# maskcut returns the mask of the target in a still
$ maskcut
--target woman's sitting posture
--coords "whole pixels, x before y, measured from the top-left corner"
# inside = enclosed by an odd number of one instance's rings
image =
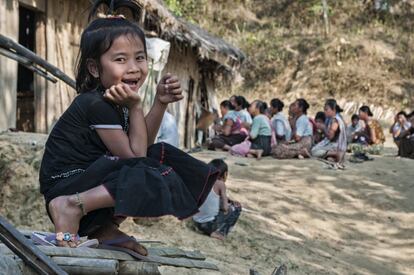
[[[342,118],[340,114],[343,110],[342,110],[334,99],[330,99],[326,101],[324,110],[326,118],[326,123],[325,138],[320,142],[312,148],[311,154],[315,157],[324,158],[337,162],[343,162],[345,154],[347,147],[346,132],[346,128]]]
[[[249,110],[250,114],[254,117],[249,136],[251,141],[251,146],[247,157],[255,157],[259,159],[263,156],[267,156],[271,153],[272,131],[270,121],[265,114],[267,107],[266,103],[259,100],[256,100],[250,105]]]
[[[293,116],[292,119],[292,124],[294,121],[294,127],[293,137],[292,141],[287,144],[278,144],[272,148],[272,154],[274,158],[281,159],[297,158],[297,157],[309,155],[310,150],[312,145],[313,129],[311,122],[306,114],[309,106],[305,99],[299,99],[295,101],[290,110]]]
[[[269,109],[272,117],[271,119],[272,129],[275,133],[277,141],[277,143],[282,143],[290,141],[291,137],[292,131],[289,121],[283,113],[284,104],[280,99],[276,98],[271,100]]]
[[[234,226],[238,219],[242,210],[241,205],[237,202],[229,200],[226,191],[226,182],[228,174],[228,165],[221,159],[215,159],[210,162],[210,164],[219,170],[220,174],[218,179],[215,183],[206,200],[200,208],[200,212],[193,216],[193,220],[197,228],[204,233],[218,239],[223,240],[228,234],[231,228]]]
[[[414,159],[414,112],[412,112],[408,117],[411,127],[408,129],[400,133],[400,137],[399,150],[399,154],[401,157]]]
[[[390,128],[390,133],[392,134],[394,141],[398,148],[400,147],[400,142],[403,137],[407,138],[405,134],[411,127],[412,126],[410,122],[410,121],[407,120],[407,116],[406,112],[402,111],[395,116],[394,122]]]
[[[210,150],[220,149],[224,150],[228,150],[234,145],[238,144],[242,142],[246,139],[247,135],[247,131],[243,131],[242,125],[240,120],[232,108],[230,101],[226,100],[220,103],[220,107],[222,118],[223,125],[217,125],[215,130],[218,134],[218,136],[213,137],[209,145]]]
[[[234,106],[236,115],[240,120],[244,128],[249,129],[250,129],[252,122],[252,117],[250,113],[249,113],[247,109],[250,105],[247,101],[243,96],[235,96],[234,98],[234,102],[232,102],[233,106]]]
[[[374,119],[371,111],[368,106],[362,106],[359,110],[359,118],[364,122],[365,126],[362,130],[354,134],[354,143],[358,143],[351,146],[351,150],[355,153],[363,152],[367,152],[373,154],[380,154],[383,148],[383,145],[385,141],[385,136],[382,128],[378,120]]]

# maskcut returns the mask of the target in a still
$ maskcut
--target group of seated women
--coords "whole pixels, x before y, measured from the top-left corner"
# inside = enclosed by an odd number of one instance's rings
[[[326,159],[338,163],[342,163],[349,144],[354,144],[350,147],[368,151],[372,147],[379,152],[386,139],[378,120],[374,119],[369,106],[362,106],[359,110],[359,114],[352,116],[352,121],[347,127],[341,114],[342,110],[334,98],[326,100],[323,112],[318,112],[315,118],[310,118],[307,113],[309,106],[308,102],[302,98],[298,99],[289,106],[288,115],[283,114],[285,104],[279,98],[271,99],[269,108],[266,102],[256,100],[249,104],[243,96],[233,96],[228,100],[224,100],[220,106],[222,117],[221,121],[214,126],[216,134],[209,142],[209,149],[229,151],[235,155],[259,158],[270,155],[277,159],[302,158],[314,157]],[[401,129],[406,129],[407,125],[405,123]],[[404,124],[399,121],[399,125]]]

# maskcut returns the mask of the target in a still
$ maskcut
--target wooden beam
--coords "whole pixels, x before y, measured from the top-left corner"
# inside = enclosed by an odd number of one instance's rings
[[[11,49],[19,55],[24,57],[28,59],[32,62],[40,66],[55,76],[63,81],[67,84],[74,89],[76,89],[76,85],[75,81],[59,69],[34,53],[18,43],[15,42],[11,39],[5,36],[0,34],[0,47],[7,49]]]
[[[40,69],[32,65],[32,62],[28,59],[24,57],[18,55],[10,51],[3,48],[0,48],[0,54],[16,61],[28,69],[37,74],[54,83],[58,82],[57,81],[56,79],[48,75],[47,72],[43,71]]]
[[[47,274],[67,275],[67,273],[63,270],[54,262],[43,253],[34,245],[23,235],[17,230],[6,220],[0,216],[0,240],[11,250],[22,259],[25,263],[29,265],[34,269],[40,274],[49,275]]]
[[[23,4],[21,5],[37,10],[35,11],[45,12],[46,8],[45,0],[19,0],[19,4]]]
[[[63,269],[70,274],[85,275],[118,275],[118,268],[119,264],[118,260],[100,259],[85,258],[65,257],[53,257],[52,259]]]
[[[143,262],[133,261],[120,261],[119,266],[119,274],[126,275],[144,274],[149,275],[159,275],[161,274],[158,268],[158,265],[154,263]]]

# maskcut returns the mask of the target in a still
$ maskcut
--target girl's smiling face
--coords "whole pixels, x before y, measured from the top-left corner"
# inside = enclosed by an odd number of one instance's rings
[[[130,35],[122,35],[114,40],[110,48],[100,58],[100,65],[99,76],[101,83],[105,89],[107,89],[116,84],[125,83],[132,89],[130,90],[137,92],[144,82],[148,73],[148,65],[144,45],[140,38]]]

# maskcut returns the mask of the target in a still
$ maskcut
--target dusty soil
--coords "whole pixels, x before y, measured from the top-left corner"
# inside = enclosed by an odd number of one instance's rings
[[[157,220],[130,220],[123,224],[122,229],[141,238],[162,240],[167,244],[193,250],[201,250],[210,260],[218,265],[222,274],[248,274],[249,268],[254,268],[262,274],[270,274],[275,266],[284,263],[288,266],[289,274],[414,274],[414,243],[412,236],[414,229],[414,179],[413,160],[395,158],[395,149],[389,143],[385,155],[376,157],[374,161],[361,164],[347,163],[347,171],[335,171],[326,168],[324,164],[313,160],[275,160],[268,158],[259,161],[231,157],[224,153],[204,152],[194,154],[198,158],[206,161],[223,156],[231,168],[228,183],[229,196],[238,201],[246,208],[233,231],[224,243],[193,231],[190,221],[181,222],[168,216]],[[38,192],[38,170],[46,136],[25,134],[1,134],[0,142],[0,213],[18,227],[52,231],[52,226],[47,218],[42,198]],[[216,272],[170,268],[161,268],[165,274],[220,274]]]

